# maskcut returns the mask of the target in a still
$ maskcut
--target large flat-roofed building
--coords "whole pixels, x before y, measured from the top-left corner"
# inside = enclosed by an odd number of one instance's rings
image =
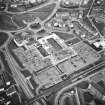
[[[55,84],[56,84],[62,81],[61,77],[60,79],[60,74],[59,70],[55,67],[51,67],[51,68],[44,69],[44,70],[36,74],[35,75],[35,79],[36,83],[40,86],[39,87],[43,86],[43,87],[47,88],[54,85]]]
[[[42,87],[48,88],[62,81],[63,80],[62,76],[66,76],[68,77],[69,75],[78,71],[92,63],[96,62],[100,57],[99,54],[88,45],[83,42],[69,46],[66,44],[64,40],[60,38],[57,34],[53,33],[51,35],[47,36],[45,36],[37,40],[27,40],[24,44],[25,49],[22,48],[22,46],[17,48],[13,50],[15,54],[21,62],[26,69],[30,71],[30,73],[33,73],[35,82],[37,83],[40,88],[44,88]],[[31,39],[33,38],[32,36]]]
[[[84,61],[87,65],[91,64],[95,62],[100,59],[100,55],[92,48],[90,46],[83,42],[82,42],[78,44],[73,46],[73,48]]]
[[[67,75],[75,72],[75,66],[74,68],[73,64],[70,64],[72,63],[68,60],[66,61],[65,61],[57,65],[58,67],[62,72],[63,73]]]
[[[18,55],[18,58],[24,66],[24,67],[28,69],[32,72],[33,71],[37,71],[47,67],[51,65],[51,62],[49,58],[47,58],[43,59],[43,58],[37,50],[36,48],[32,48],[34,49],[30,49],[26,51],[25,52],[22,48],[22,50],[20,49],[16,50],[18,49],[14,50],[14,51],[16,55],[17,57]],[[19,56],[20,55],[22,56]]]

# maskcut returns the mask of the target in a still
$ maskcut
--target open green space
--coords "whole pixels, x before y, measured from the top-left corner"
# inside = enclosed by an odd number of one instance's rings
[[[0,32],[0,46],[1,46],[7,41],[8,37],[9,37],[7,33],[3,32]]]
[[[4,13],[3,15],[1,12],[0,17],[0,28],[1,30],[5,30],[10,31],[17,30],[17,26],[15,25],[14,24],[11,18],[8,14]]]

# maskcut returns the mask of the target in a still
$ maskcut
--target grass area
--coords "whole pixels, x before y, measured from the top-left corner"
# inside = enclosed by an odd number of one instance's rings
[[[69,33],[71,34],[67,33],[57,32],[53,32],[56,33],[61,39],[66,40],[68,40],[74,38],[75,36],[76,35]]]
[[[25,27],[26,26],[23,22],[23,20],[27,21],[31,21],[31,22],[35,20],[35,18],[39,17],[41,21],[43,21],[47,18],[49,17],[47,16],[50,16],[53,10],[56,5],[55,3],[48,5],[39,9],[34,10],[29,12],[18,15],[16,15],[13,17],[13,21],[19,26],[21,27]]]
[[[11,19],[11,18],[8,14],[4,13],[5,14],[0,14],[0,29],[3,30],[9,30],[10,31],[18,29],[17,28],[17,26],[15,26]]]
[[[1,46],[6,42],[9,37],[7,33],[4,32],[0,32],[0,46]]]

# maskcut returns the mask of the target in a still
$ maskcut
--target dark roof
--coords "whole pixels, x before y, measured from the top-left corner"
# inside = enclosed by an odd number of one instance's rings
[[[84,81],[80,83],[76,86],[82,89],[87,89],[89,85],[90,84],[86,81]]]
[[[89,103],[93,101],[94,99],[92,94],[89,93],[91,92],[84,92],[83,96],[84,94],[84,98],[85,102],[89,102]]]
[[[26,77],[28,77],[32,75],[28,70],[24,70],[20,72]]]

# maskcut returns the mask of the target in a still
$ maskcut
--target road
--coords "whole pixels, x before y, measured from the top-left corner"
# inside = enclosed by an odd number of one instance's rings
[[[10,54],[7,47],[6,48],[5,52],[6,56],[6,59],[8,62],[12,72],[15,80],[23,89],[23,90],[28,98],[30,99],[34,96],[30,90],[29,89],[25,79],[23,75],[21,74],[20,69],[17,68],[14,63],[15,62],[11,55]]]
[[[92,3],[92,4],[88,12],[87,16],[89,16],[90,13],[93,7],[95,0],[93,0]]]

